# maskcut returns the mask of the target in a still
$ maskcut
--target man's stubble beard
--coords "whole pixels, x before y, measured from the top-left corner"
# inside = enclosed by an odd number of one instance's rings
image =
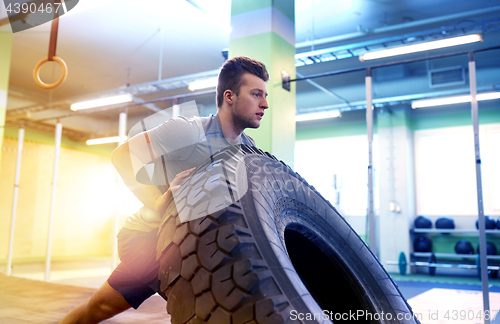
[[[251,117],[245,117],[241,114],[240,113],[240,109],[236,103],[231,113],[233,122],[236,128],[241,129],[242,131],[247,128],[257,128],[261,125],[256,123],[255,122]]]

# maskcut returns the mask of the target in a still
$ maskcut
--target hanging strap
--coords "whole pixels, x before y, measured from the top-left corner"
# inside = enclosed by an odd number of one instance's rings
[[[59,17],[55,17],[52,21],[50,38],[48,54],[48,61],[53,61],[53,57],[56,56],[57,38],[58,35]]]
[[[57,38],[58,34],[59,18],[59,11],[54,10],[54,18],[52,21],[50,39],[49,44],[48,57],[40,60],[36,65],[33,71],[33,77],[37,85],[45,89],[52,89],[57,87],[64,82],[67,76],[67,66],[65,62],[60,58],[56,56]],[[60,77],[55,83],[49,84],[42,81],[39,75],[40,69],[43,64],[48,61],[53,61],[57,62],[61,66],[62,72]],[[64,6],[64,0],[59,0],[55,3],[62,3],[62,6]]]

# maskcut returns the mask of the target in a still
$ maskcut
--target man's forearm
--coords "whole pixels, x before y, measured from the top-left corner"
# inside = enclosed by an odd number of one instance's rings
[[[155,186],[142,184],[137,181],[132,164],[132,159],[136,159],[138,160],[133,163],[138,162],[142,164],[137,157],[133,154],[131,154],[128,148],[128,143],[124,143],[113,152],[112,158],[112,162],[125,184],[140,201],[147,207],[156,210],[156,206],[158,197],[162,196],[162,192]]]

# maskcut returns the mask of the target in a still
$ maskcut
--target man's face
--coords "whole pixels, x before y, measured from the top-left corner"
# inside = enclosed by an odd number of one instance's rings
[[[254,75],[246,72],[242,77],[239,95],[235,95],[232,110],[232,114],[233,122],[237,128],[243,130],[246,128],[257,128],[260,126],[260,122],[264,115],[264,111],[268,108],[266,85],[265,81]]]

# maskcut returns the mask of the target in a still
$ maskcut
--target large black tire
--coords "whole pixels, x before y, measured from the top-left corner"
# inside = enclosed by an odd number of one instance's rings
[[[333,206],[300,176],[274,157],[255,148],[243,146],[229,148],[216,154],[187,178],[175,195],[179,216],[174,205],[170,204],[160,228],[156,256],[161,262],[159,274],[162,293],[168,298],[167,307],[173,324],[184,323],[242,324],[247,323],[324,323],[352,321],[375,323],[417,323],[409,306],[392,280],[365,244]]]

